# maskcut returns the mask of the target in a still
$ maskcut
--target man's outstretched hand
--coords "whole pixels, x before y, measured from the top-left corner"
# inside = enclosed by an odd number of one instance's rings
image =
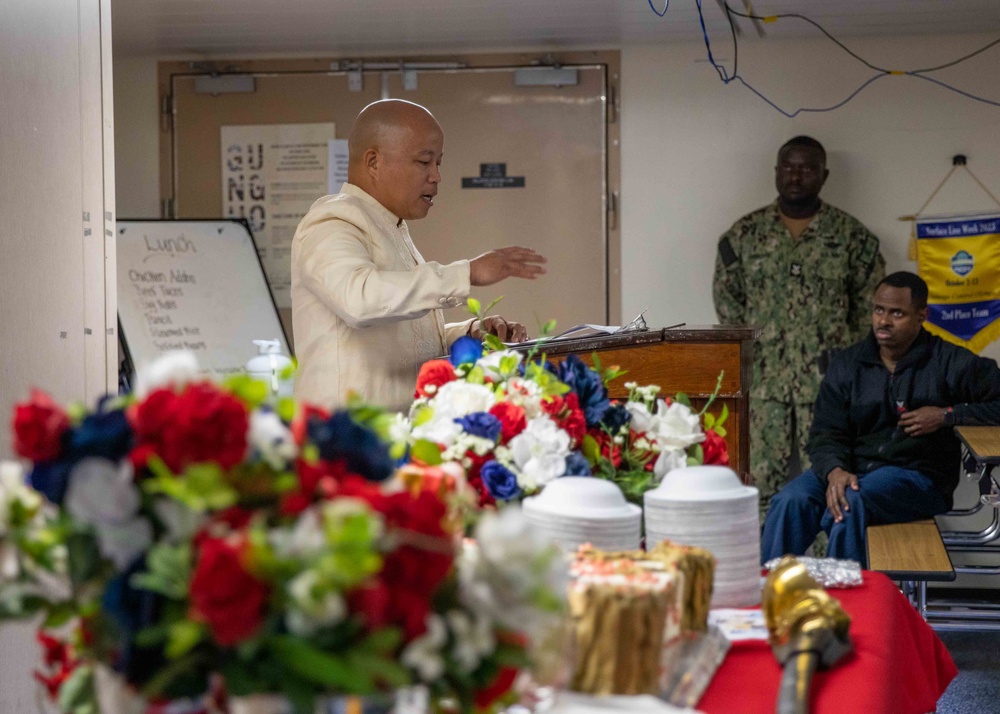
[[[477,320],[472,323],[469,333],[473,338],[480,339],[486,334],[492,334],[498,337],[504,343],[519,343],[527,340],[527,332],[525,327],[519,323],[506,320],[499,316],[488,316],[481,321]]]
[[[492,285],[509,277],[515,277],[527,279],[534,279],[546,272],[543,264],[547,262],[546,258],[531,249],[513,246],[487,252],[470,261],[470,281],[472,286],[485,286]]]

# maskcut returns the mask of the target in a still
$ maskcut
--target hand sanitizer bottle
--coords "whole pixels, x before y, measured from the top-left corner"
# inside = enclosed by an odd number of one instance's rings
[[[258,349],[258,354],[247,362],[246,368],[249,375],[266,382],[269,386],[270,395],[283,397],[292,395],[293,381],[291,377],[283,378],[282,374],[291,364],[291,360],[281,353],[281,344],[279,339],[271,340],[252,340]]]

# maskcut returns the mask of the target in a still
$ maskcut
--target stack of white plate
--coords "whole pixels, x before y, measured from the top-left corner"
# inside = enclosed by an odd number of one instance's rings
[[[646,541],[648,549],[663,540],[685,545],[697,546],[709,550],[717,559],[711,607],[744,607],[759,604],[761,600],[759,502],[758,489],[744,485],[731,469],[715,466],[699,466],[670,471],[658,487],[645,494],[645,519]]]
[[[575,551],[581,544],[590,543],[602,550],[634,550],[640,546],[642,518],[642,508],[627,502],[618,486],[601,478],[568,476],[556,479],[545,486],[539,495],[525,499],[522,504],[524,514],[537,530],[569,551]]]

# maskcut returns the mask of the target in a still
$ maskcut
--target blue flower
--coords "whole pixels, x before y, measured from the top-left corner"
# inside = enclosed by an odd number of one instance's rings
[[[564,476],[593,476],[592,471],[589,463],[586,458],[579,451],[573,451],[566,458],[566,470]]]
[[[499,439],[502,429],[502,425],[499,419],[494,415],[484,412],[478,412],[454,419],[463,429],[467,433],[471,435],[487,439],[495,442]]]
[[[147,571],[145,557],[136,559],[128,569],[109,581],[102,596],[101,608],[104,615],[113,621],[120,635],[118,642],[119,648],[113,662],[114,668],[123,674],[129,683],[140,684],[146,682],[167,664],[161,648],[156,646],[142,647],[135,642],[135,637],[138,632],[156,623],[162,615],[163,597],[154,592],[133,586],[132,576]]]
[[[516,475],[496,460],[492,460],[485,463],[480,471],[480,475],[491,496],[496,499],[506,501],[518,497],[522,492],[518,484]]]
[[[607,392],[600,375],[581,361],[576,355],[570,355],[557,366],[557,375],[561,381],[568,385],[577,395],[585,416],[588,428],[599,425],[610,404]]]
[[[451,345],[449,360],[455,367],[468,363],[475,363],[482,355],[482,345],[481,341],[469,336],[462,336]]]
[[[344,460],[350,470],[372,481],[383,481],[394,472],[394,462],[389,453],[389,449],[372,430],[355,422],[347,410],[338,410],[328,420],[312,419],[308,425],[309,438],[318,448],[322,459],[329,461]]]
[[[51,461],[47,462],[36,462],[27,480],[33,488],[43,494],[49,502],[59,505],[62,504],[67,488],[69,475],[74,462],[68,461]]]
[[[107,412],[99,412],[87,415],[80,426],[72,431],[70,438],[70,451],[72,459],[81,459],[87,457],[100,457],[115,462],[121,461],[133,448],[133,433],[124,411],[119,409]]]
[[[602,425],[608,429],[612,434],[616,434],[620,429],[630,423],[632,416],[622,404],[616,404],[610,406],[606,411],[602,419]]]

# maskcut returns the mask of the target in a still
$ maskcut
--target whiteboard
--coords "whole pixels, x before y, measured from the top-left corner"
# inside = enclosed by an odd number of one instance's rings
[[[117,225],[117,269],[118,311],[123,342],[135,370],[141,370],[145,364],[170,351],[186,349],[194,352],[205,375],[217,378],[245,372],[245,365],[258,351],[252,340],[280,339],[283,354],[289,355],[288,345],[250,232],[243,222],[232,220],[118,220]]]

